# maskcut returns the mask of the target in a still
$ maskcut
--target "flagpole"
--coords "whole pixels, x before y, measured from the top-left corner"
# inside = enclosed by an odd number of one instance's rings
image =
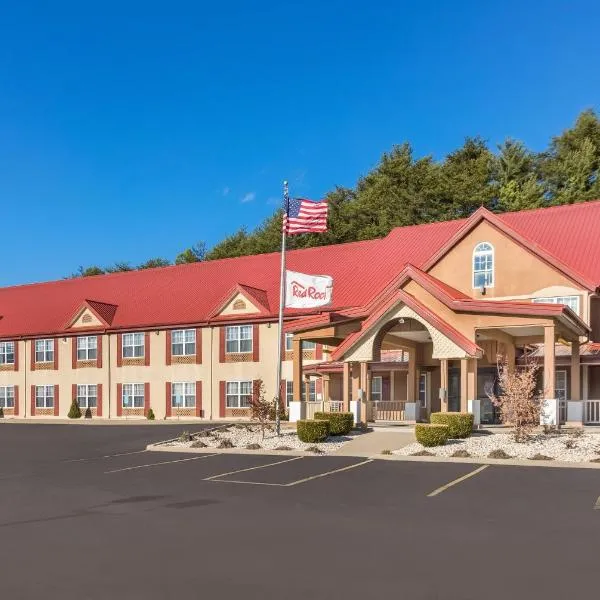
[[[281,393],[283,346],[284,341],[283,334],[283,316],[285,304],[285,299],[286,285],[285,280],[286,258],[286,229],[283,225],[283,218],[288,210],[289,199],[288,192],[288,181],[283,181],[283,207],[284,213],[282,217],[281,265],[280,276],[280,297],[278,323],[278,341],[276,379],[276,404],[275,408],[276,424],[276,433],[279,437],[281,426],[280,411]]]

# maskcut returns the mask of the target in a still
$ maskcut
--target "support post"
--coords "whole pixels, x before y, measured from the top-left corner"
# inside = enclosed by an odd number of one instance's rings
[[[460,408],[461,412],[466,412],[468,405],[468,381],[469,359],[464,358],[460,360]]]
[[[392,369],[390,372],[390,389],[389,387],[390,392],[390,396],[389,400],[392,402],[395,401],[395,370]]]
[[[573,401],[577,401],[581,400],[580,364],[580,345],[579,341],[573,341],[571,349],[571,400]]]
[[[555,399],[555,329],[554,325],[544,327],[544,397],[550,399]]]
[[[350,411],[350,362],[344,362],[343,365],[342,397],[344,405],[344,411]]]
[[[363,390],[362,391],[361,406],[361,422],[367,423],[367,415],[368,399],[370,396],[370,392],[368,389],[368,362],[360,362],[360,384],[359,389]]]
[[[448,386],[449,382],[448,371],[448,359],[440,359],[440,412],[448,412]]]
[[[302,388],[301,388],[303,380],[303,361],[301,344],[301,340],[294,336],[293,343],[293,399],[296,403],[302,401]]]

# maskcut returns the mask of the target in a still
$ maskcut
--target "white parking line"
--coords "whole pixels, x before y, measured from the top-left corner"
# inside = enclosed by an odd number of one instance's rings
[[[143,453],[148,451],[144,449],[142,450],[120,453],[98,456],[94,457],[71,459],[62,461],[68,463],[75,462],[84,462],[102,459],[117,457]]]
[[[463,481],[476,475],[491,465],[483,465],[475,470],[444,485],[438,488],[427,495],[427,497],[434,497],[453,486]]]
[[[599,496],[594,507],[595,510],[600,510],[600,496]]]
[[[298,460],[305,458],[303,457],[296,457],[292,458],[262,465],[241,469],[214,475],[203,480],[208,481],[213,480],[230,475],[264,468]],[[280,484],[272,484],[275,485],[282,485]],[[246,483],[251,483],[249,482],[243,482]]]
[[[163,461],[155,463],[134,466],[118,469],[112,470],[104,472],[104,474],[111,474],[121,472],[134,470],[139,469],[152,467],[161,465],[177,463],[205,459],[218,456],[221,454],[205,454],[205,455],[189,458],[180,459],[168,461]]]
[[[290,483],[284,484],[283,483],[284,487],[289,487],[297,485],[316,479],[332,475],[341,472],[356,468],[373,462],[373,459],[369,459],[359,463],[351,465],[319,474],[301,479]]]

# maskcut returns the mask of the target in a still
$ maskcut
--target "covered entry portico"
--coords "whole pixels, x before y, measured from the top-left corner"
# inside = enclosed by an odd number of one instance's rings
[[[540,390],[557,421],[559,412],[555,389],[555,343],[570,344],[574,377],[570,379],[571,403],[562,406],[563,419],[582,421],[579,369],[579,343],[588,333],[588,327],[566,307],[522,302],[472,301],[447,286],[439,290],[431,285],[431,276],[422,273],[423,277],[409,277],[368,313],[358,316],[348,315],[338,326],[333,318],[327,326],[302,329],[301,323],[295,324],[294,343],[307,339],[327,344],[329,361],[303,369],[301,353],[294,352],[294,406],[290,409],[291,419],[310,416],[301,400],[300,386],[308,377],[322,380],[320,400],[331,410],[352,410],[360,421],[376,420],[413,421],[427,420],[430,413],[438,411],[469,411],[474,413],[476,422],[493,423],[497,417],[488,395],[494,392],[498,363],[504,363],[514,369],[517,356],[525,356],[534,344],[544,344],[543,379]]]

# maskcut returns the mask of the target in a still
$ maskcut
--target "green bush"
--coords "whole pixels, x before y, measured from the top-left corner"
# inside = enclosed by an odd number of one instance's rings
[[[155,415],[152,408],[149,408],[148,412],[147,413],[147,419],[150,420],[155,420]]]
[[[78,403],[77,400],[74,399],[71,404],[70,409],[68,413],[68,418],[72,419],[76,419],[81,418],[82,414]]]
[[[289,416],[284,407],[280,406],[279,414],[280,420],[281,421],[287,421],[289,420]],[[271,421],[276,421],[275,405],[273,404],[270,409],[269,412],[269,420]]]
[[[314,443],[323,441],[328,437],[330,430],[330,422],[325,420],[299,420],[297,423],[297,435],[302,442],[309,443]]]
[[[470,437],[473,431],[474,415],[470,413],[452,412],[438,412],[436,413],[432,413],[430,419],[431,424],[436,424],[447,425],[449,429],[449,439],[462,439]]]
[[[0,406],[0,418],[4,418],[4,414],[3,407]]]
[[[323,412],[316,412],[314,416],[315,420],[327,420],[330,424],[330,435],[336,436],[339,435],[347,435],[352,429],[354,425],[354,417],[353,413],[339,412],[341,413]]]
[[[415,431],[417,441],[426,447],[440,446],[446,444],[449,437],[449,429],[448,425],[438,424],[416,424]]]

